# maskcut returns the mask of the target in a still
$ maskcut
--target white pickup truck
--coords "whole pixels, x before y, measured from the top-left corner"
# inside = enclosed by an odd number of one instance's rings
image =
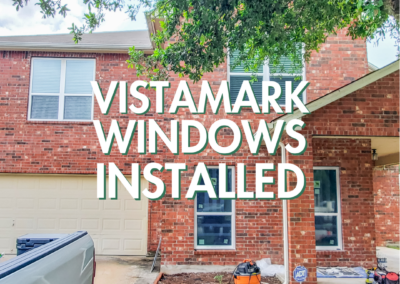
[[[93,284],[96,270],[95,253],[94,245],[93,241],[86,231],[79,231],[67,236],[38,247],[0,264],[0,284]]]

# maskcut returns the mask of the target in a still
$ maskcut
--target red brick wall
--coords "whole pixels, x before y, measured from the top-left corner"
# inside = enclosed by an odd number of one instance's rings
[[[182,177],[182,197],[186,194],[195,166],[198,162],[204,162],[208,165],[217,165],[222,161],[233,166],[243,161],[247,166],[248,191],[254,191],[255,186],[254,182],[255,163],[278,163],[280,158],[267,155],[264,147],[257,156],[251,155],[245,142],[236,154],[228,156],[220,156],[209,147],[199,155],[187,156],[182,155],[175,156],[166,149],[162,141],[158,139],[159,150],[157,155],[138,155],[136,143],[132,143],[129,155],[123,156],[114,148],[109,157],[102,154],[92,123],[54,122],[35,122],[27,121],[27,113],[31,57],[37,56],[62,57],[87,57],[96,59],[96,79],[106,94],[111,80],[124,80],[131,82],[137,79],[134,70],[126,68],[127,54],[89,54],[69,53],[13,52],[4,51],[0,57],[0,134],[4,137],[0,143],[0,172],[31,173],[96,174],[96,163],[114,162],[125,174],[130,174],[130,164],[134,162],[144,165],[154,161],[164,165],[167,161],[187,163],[189,171]],[[170,173],[164,172],[162,177],[167,187],[167,194],[161,201],[150,202],[149,250],[155,250],[159,235],[163,235],[163,264],[234,264],[245,258],[254,258],[271,257],[274,262],[282,263],[282,214],[280,201],[236,201],[236,252],[232,253],[205,255],[193,251],[194,235],[194,216],[193,201],[184,199],[180,201],[174,200],[170,197],[171,182]],[[208,129],[213,121],[225,118],[230,119],[240,125],[240,120],[249,119],[258,125],[258,119],[270,120],[275,116],[255,115],[248,109],[243,109],[241,115],[225,115],[222,108],[219,115],[193,116],[185,110],[180,110],[177,115],[165,114],[159,117],[154,111],[154,103],[149,113],[144,116],[140,116],[132,114],[120,115],[118,111],[118,95],[108,117],[101,115],[96,103],[94,118],[101,120],[106,131],[109,127],[111,118],[120,121],[121,128],[125,128],[129,119],[156,119],[162,129],[166,130],[168,136],[170,119],[193,119],[201,121]],[[350,53],[358,58],[367,57],[356,51],[339,50],[340,46],[349,44],[338,41],[324,45],[324,51],[332,50],[334,55],[320,54],[318,62],[307,67],[307,78],[311,83],[308,95],[311,99],[324,94],[328,91],[320,86],[332,85],[337,86],[345,84],[350,81],[342,76],[342,70],[325,68]],[[219,82],[226,79],[226,65],[221,65],[215,72],[204,75],[204,80],[210,81],[215,92]],[[172,88],[166,93],[165,104],[166,110],[170,106],[179,78],[172,74]],[[351,63],[352,68],[358,65],[357,71],[351,74],[359,77],[367,72],[365,61],[358,60]],[[222,131],[220,137],[221,145],[226,145],[232,140],[232,134],[228,131]],[[201,82],[190,86],[197,103]],[[155,102],[155,92],[147,91],[151,101]],[[345,70],[351,67],[343,59],[342,65]],[[129,104],[133,102],[133,98],[129,98]]]
[[[189,171],[183,174],[182,181],[183,197],[186,193],[197,162],[204,162],[208,165],[217,165],[222,161],[229,165],[235,165],[240,162],[246,163],[248,174],[248,190],[255,190],[254,179],[255,163],[275,162],[275,157],[269,156],[264,148],[257,156],[251,155],[247,146],[243,144],[240,151],[231,156],[220,156],[209,147],[198,155],[173,155],[165,146],[161,139],[158,139],[158,155],[138,155],[135,136],[128,155],[122,156],[115,147],[109,156],[105,156],[101,151],[95,131],[92,123],[54,122],[33,122],[25,120],[27,115],[30,58],[34,56],[51,56],[58,57],[71,56],[96,57],[96,77],[105,94],[111,80],[125,80],[132,82],[137,79],[133,70],[125,68],[127,55],[97,54],[32,53],[10,52],[0,61],[2,82],[1,89],[0,132],[6,136],[1,142],[0,155],[1,166],[0,172],[86,174],[96,174],[96,163],[114,162],[126,175],[131,173],[131,163],[140,163],[143,167],[152,161],[163,165],[168,162],[186,163]],[[184,199],[180,201],[171,199],[171,174],[165,170],[161,175],[167,187],[167,194],[162,200],[149,203],[149,250],[155,250],[159,234],[163,235],[163,264],[234,264],[248,257],[254,258],[269,257],[275,262],[283,263],[282,248],[281,201],[236,201],[236,242],[237,252],[226,255],[196,255],[193,250],[194,236],[194,218],[193,201]],[[144,116],[131,114],[119,115],[118,95],[108,117],[101,115],[96,103],[94,118],[102,121],[106,132],[112,119],[117,119],[124,130],[129,120],[154,118],[169,136],[170,119],[194,119],[200,121],[208,129],[214,121],[224,118],[232,119],[239,126],[242,119],[254,120],[258,124],[258,119],[265,119],[265,115],[255,115],[248,109],[243,110],[241,115],[225,115],[222,109],[218,115],[201,115],[194,117],[186,110],[180,110],[175,116],[167,112],[161,116],[155,115],[154,104],[149,113]],[[209,81],[216,92],[220,80],[226,80],[226,66],[221,66],[218,72],[205,75],[204,79]],[[172,75],[172,88],[166,93],[165,106],[167,111],[177,87],[178,76]],[[232,132],[222,129],[219,137],[220,145],[228,145],[232,138]],[[191,89],[197,103],[201,82],[195,85],[191,84]],[[149,92],[150,99],[155,103],[155,92]],[[128,103],[134,103],[131,96]],[[195,134],[192,143],[196,142]]]
[[[306,79],[312,83],[307,89],[307,101],[309,102],[330,92],[359,78],[368,73],[368,63],[367,56],[366,41],[362,39],[353,40],[345,35],[347,30],[342,30],[336,35],[329,36],[326,43],[322,45],[319,52],[313,52],[309,63],[306,68]]]
[[[316,254],[314,211],[313,168],[313,140],[311,131],[303,130],[302,133],[307,140],[308,145],[306,151],[301,155],[292,155],[286,152],[286,162],[298,165],[304,173],[306,180],[305,190],[300,197],[292,200],[288,200],[288,217],[289,253],[289,263],[290,271],[292,271],[298,266],[303,266],[307,268],[308,272],[307,283],[317,283],[316,272],[317,259]],[[291,190],[297,183],[293,173],[288,174],[288,186]],[[289,143],[294,147],[297,143],[286,137],[283,140],[285,145]],[[296,283],[291,276],[291,283]]]
[[[317,138],[313,138],[313,152],[314,166],[331,166],[339,168],[341,204],[343,251],[317,251],[317,262],[319,266],[360,266],[369,267],[375,263],[375,233],[373,204],[374,204],[372,177],[373,162],[371,159],[371,143],[370,139],[347,139],[339,138],[335,139]]]
[[[321,252],[315,250],[314,202],[313,185],[309,183],[301,197],[289,202],[289,211],[290,265],[291,269],[298,265],[305,265],[311,272],[309,282],[316,283],[315,272],[315,264],[327,266],[344,265],[356,266],[363,265],[369,266],[373,264],[375,240],[375,222],[373,204],[372,168],[370,139],[339,139],[334,136],[399,136],[399,72],[397,71],[347,96],[317,110],[301,118],[306,124],[302,133],[308,140],[309,145],[306,152],[300,156],[289,157],[288,162],[294,163],[300,166],[305,174],[308,182],[310,165],[328,166],[332,165],[340,167],[342,178],[341,182],[345,207],[342,212],[344,235],[344,250],[336,252]],[[362,211],[357,207],[350,209],[353,205],[365,207]],[[331,136],[332,138],[316,138],[316,136]],[[356,240],[361,240],[359,245]]]
[[[377,246],[385,246],[387,242],[400,242],[400,227],[399,210],[400,206],[399,201],[400,197],[399,186],[399,166],[396,165],[383,168],[381,167],[374,168],[373,173],[373,182],[375,202],[375,220],[376,242]]]
[[[364,87],[326,106],[315,111],[311,114],[303,117],[306,127],[316,135],[373,136],[380,136],[399,137],[399,70],[391,74]]]

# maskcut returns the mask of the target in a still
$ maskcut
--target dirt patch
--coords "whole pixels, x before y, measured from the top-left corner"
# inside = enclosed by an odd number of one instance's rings
[[[182,274],[167,275],[163,275],[159,282],[161,284],[218,284],[219,282],[213,278],[217,275],[223,275],[223,279],[222,284],[228,284],[231,280],[230,284],[234,284],[231,273],[180,273]],[[281,284],[278,278],[274,277],[261,277],[261,283],[270,284]]]

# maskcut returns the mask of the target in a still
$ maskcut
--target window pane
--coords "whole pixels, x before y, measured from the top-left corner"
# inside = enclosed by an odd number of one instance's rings
[[[32,80],[32,93],[59,93],[60,91],[61,64],[61,60],[55,60],[33,59]]]
[[[299,79],[295,80],[296,76],[271,76],[269,81],[273,81],[278,83],[281,87],[282,91],[281,96],[277,102],[281,105],[285,105],[286,87],[286,81],[291,81],[293,90],[295,90],[300,83],[301,83],[301,79]],[[274,91],[273,88],[270,88],[270,91],[272,95]],[[302,101],[302,94],[300,94],[299,97]]]
[[[230,59],[230,72],[233,73],[246,73],[245,68],[244,70],[244,65],[243,63],[235,68],[233,70],[232,66],[234,65],[235,61],[239,54],[239,53],[240,52],[236,51],[232,53],[231,52]],[[263,66],[259,66],[259,68],[257,71],[257,73],[263,73]],[[253,72],[248,72],[251,73]],[[250,61],[249,59],[248,61]]]
[[[318,169],[314,171],[314,195],[315,211],[316,213],[320,212],[327,213],[337,213],[338,211],[337,189],[336,170],[322,170]]]
[[[315,216],[315,227],[316,245],[319,246],[338,246],[338,230],[337,217],[335,216]]]
[[[197,195],[197,212],[232,212],[232,200],[220,199],[211,199],[206,192],[198,192]],[[208,169],[211,180],[214,186],[215,191],[218,198],[219,190],[219,169],[215,169],[211,168],[213,169]],[[228,168],[227,176],[228,191],[232,193],[232,169]],[[201,179],[200,182],[201,185],[205,185],[203,179]]]
[[[37,96],[35,95],[30,98],[32,99],[31,106],[31,119],[58,119],[58,115],[59,97],[57,96]]]
[[[252,80],[250,75],[248,76],[230,76],[230,87],[229,85],[230,91],[231,103],[235,103],[241,87],[243,81],[248,80],[248,81]],[[258,81],[251,83],[254,94],[258,103],[261,104],[262,102],[262,85],[263,77],[259,76],[257,77]],[[246,100],[248,100],[247,97],[246,95]]]
[[[94,80],[94,60],[66,60],[66,70],[65,89],[65,93],[70,94],[92,94],[92,88],[90,82]]]
[[[197,216],[197,245],[202,246],[228,246],[232,245],[231,232],[231,216]]]
[[[90,120],[92,115],[91,111],[92,107],[92,97],[86,96],[66,96],[65,98],[64,111],[64,119]]]
[[[271,63],[269,64],[270,72],[271,74],[276,73],[284,73],[295,74],[302,73],[302,66],[299,66],[299,64],[294,65],[294,64],[290,58],[286,57],[282,57],[277,65],[275,65]],[[298,59],[302,56],[301,52],[299,52]]]

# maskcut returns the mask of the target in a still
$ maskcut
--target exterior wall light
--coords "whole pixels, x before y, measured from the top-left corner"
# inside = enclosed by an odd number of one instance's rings
[[[372,149],[372,160],[377,161],[378,159],[378,154],[376,153],[376,149]]]

